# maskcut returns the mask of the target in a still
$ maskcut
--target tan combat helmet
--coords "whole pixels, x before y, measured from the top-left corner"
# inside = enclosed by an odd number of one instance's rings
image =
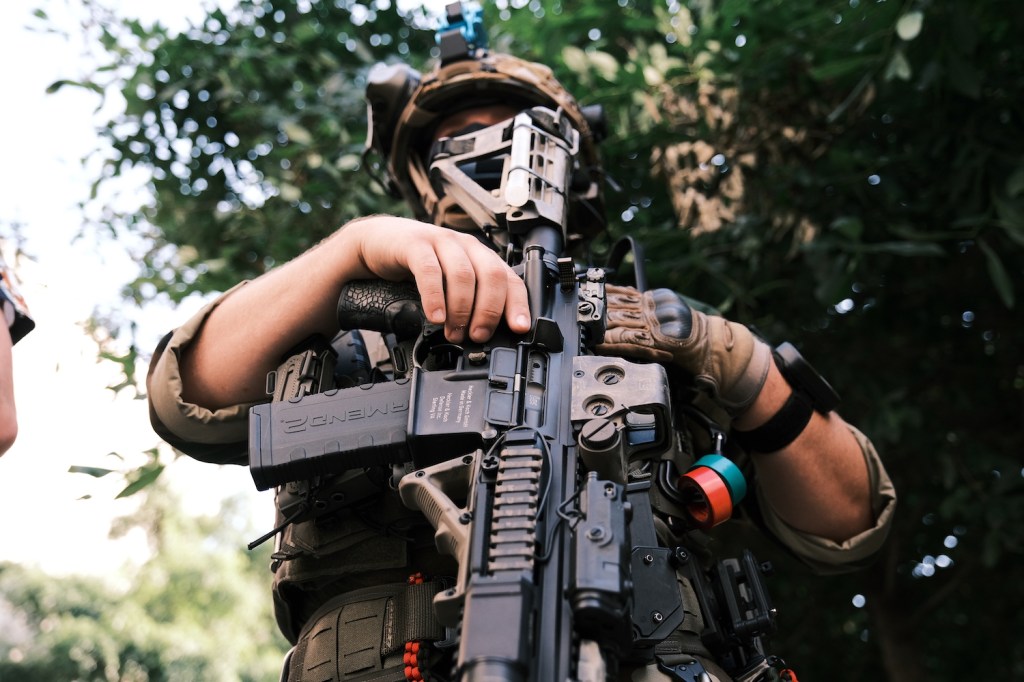
[[[603,124],[599,107],[583,109],[555,77],[549,67],[506,54],[490,52],[483,46],[482,26],[473,24],[475,17],[464,17],[458,2],[448,8],[448,26],[437,33],[442,55],[433,70],[425,76],[405,64],[378,64],[370,71],[366,93],[370,127],[366,149],[380,155],[383,183],[394,196],[404,198],[419,219],[458,229],[471,229],[459,208],[443,197],[429,179],[427,158],[440,123],[459,111],[499,104],[523,110],[538,106],[564,112],[580,135],[579,163],[573,175],[570,218],[567,237],[570,244],[591,238],[605,228],[601,187],[604,178],[596,143]]]

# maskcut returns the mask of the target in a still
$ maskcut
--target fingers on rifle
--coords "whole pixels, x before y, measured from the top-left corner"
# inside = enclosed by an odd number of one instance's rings
[[[608,327],[639,329],[646,328],[641,311],[637,308],[626,308],[609,306],[607,309],[607,323]]]
[[[524,281],[510,269],[506,269],[507,290],[505,306],[506,318],[511,330],[517,333],[525,333],[529,331],[531,322],[527,291]]]
[[[429,321],[436,324],[442,324],[446,318],[446,311],[443,267],[437,255],[433,249],[424,249],[414,263],[410,263],[409,268],[415,278],[417,289],[420,295],[424,313]]]
[[[608,284],[606,287],[606,297],[608,304],[626,305],[628,304],[639,305],[642,298],[642,293],[632,287],[620,286],[621,285]]]
[[[468,335],[476,341],[483,341],[490,337],[504,314],[513,331],[523,333],[528,331],[530,323],[528,300],[525,285],[494,251],[482,244],[473,236],[446,231],[428,235],[429,248],[416,249],[417,256],[408,263],[415,278],[427,319],[431,322],[445,325],[445,336],[452,342],[460,342]]]
[[[478,280],[477,266],[472,253],[460,235],[453,240],[450,233],[446,238],[434,244],[443,270],[444,284],[444,296],[446,305],[445,334],[448,339],[454,342],[461,341],[465,336],[473,312]]]
[[[476,341],[484,341],[491,336],[503,316],[509,309],[509,304],[520,305],[515,287],[517,282],[521,285],[521,280],[513,273],[496,254],[487,249],[475,253],[477,279],[476,298],[474,302],[470,333],[470,337]]]
[[[603,344],[605,346],[621,346],[627,348],[634,345],[639,345],[644,339],[643,333],[635,329],[619,327],[608,328],[605,334]]]

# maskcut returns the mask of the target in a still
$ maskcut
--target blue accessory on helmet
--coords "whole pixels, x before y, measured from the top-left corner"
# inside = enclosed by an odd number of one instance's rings
[[[440,48],[440,58],[442,64],[459,59],[470,57],[478,50],[487,49],[487,35],[484,27],[482,6],[475,2],[451,3],[446,9],[445,23],[436,32],[435,38]]]

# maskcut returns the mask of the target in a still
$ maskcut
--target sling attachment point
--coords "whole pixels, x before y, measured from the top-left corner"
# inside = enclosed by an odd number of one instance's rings
[[[659,670],[671,676],[672,679],[681,682],[711,682],[711,678],[705,668],[695,657],[689,660],[671,665],[659,660],[658,665]]]

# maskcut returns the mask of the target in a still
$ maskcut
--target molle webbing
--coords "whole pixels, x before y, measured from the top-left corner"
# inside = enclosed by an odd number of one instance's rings
[[[309,679],[327,679],[366,682],[381,682],[404,679],[402,657],[406,642],[422,640],[438,641],[445,638],[444,628],[433,617],[432,598],[445,587],[440,581],[419,584],[396,583],[347,592],[328,601],[309,619],[300,636],[290,663],[289,682],[299,682]]]

